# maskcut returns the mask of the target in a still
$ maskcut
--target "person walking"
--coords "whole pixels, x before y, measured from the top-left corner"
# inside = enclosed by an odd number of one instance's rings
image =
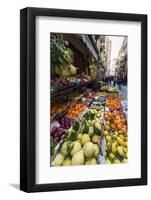
[[[114,86],[114,76],[112,74],[111,79],[111,85]]]
[[[118,89],[121,90],[121,78],[122,77],[118,76],[118,82],[117,80],[118,85]]]
[[[107,85],[111,84],[110,83],[110,78],[111,77],[107,76]]]
[[[110,75],[109,78],[109,85],[111,86],[112,79]]]
[[[117,76],[114,76],[113,82],[114,88],[117,84]]]

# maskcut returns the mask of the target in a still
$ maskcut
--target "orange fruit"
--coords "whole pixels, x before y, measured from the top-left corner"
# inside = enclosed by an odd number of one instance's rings
[[[123,128],[120,130],[124,133],[126,133],[127,132],[125,128]]]
[[[118,124],[117,125],[118,130],[122,129],[122,124],[120,123]]]
[[[112,113],[110,112],[108,112],[108,116],[112,117]]]
[[[120,119],[116,119],[115,122],[116,126],[117,125],[121,123],[121,120]]]
[[[124,118],[124,116],[121,112],[120,117],[123,118]]]
[[[121,119],[122,123],[125,123],[125,119],[123,118]]]
[[[115,124],[111,124],[111,128],[114,129],[116,129],[116,125]]]
[[[116,116],[118,114],[115,112],[114,111],[113,116]]]
[[[117,114],[115,118],[116,120],[120,120],[120,116]]]
[[[107,121],[108,119],[108,115],[106,113],[104,117]]]
[[[126,131],[127,127],[126,124],[125,126],[124,124],[123,127]]]

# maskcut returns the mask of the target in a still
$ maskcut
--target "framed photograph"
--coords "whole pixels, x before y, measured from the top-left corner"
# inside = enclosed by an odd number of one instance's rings
[[[98,188],[144,185],[147,185],[147,15],[139,14],[133,14],[70,10],[39,8],[25,8],[20,11],[20,189],[27,192]]]

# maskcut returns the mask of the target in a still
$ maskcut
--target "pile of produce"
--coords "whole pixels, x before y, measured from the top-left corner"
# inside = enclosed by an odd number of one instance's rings
[[[71,49],[71,48],[68,47],[69,43],[68,41],[64,41],[64,40],[60,34],[51,34],[51,58],[52,64],[53,64],[55,69],[55,73],[60,77],[64,79],[66,79],[68,77],[72,76],[76,74],[76,70],[77,70],[72,63],[73,63],[73,53]]]
[[[73,102],[79,99],[81,99],[79,98],[84,95],[81,95],[81,93],[82,92],[75,91],[75,92],[67,96],[68,100],[72,101]]]
[[[93,79],[97,78],[99,73],[98,74],[99,70],[97,64],[96,65],[93,61],[93,63],[89,65],[90,72],[90,76],[92,80]]]
[[[53,140],[54,143],[58,142],[62,139],[63,139],[65,134],[65,130],[62,129],[62,128],[55,126],[53,128],[52,126],[51,132],[51,136]]]
[[[98,95],[101,96],[108,96],[108,92],[98,92]]]
[[[106,159],[108,164],[121,163],[127,163],[128,161],[128,145],[127,124],[127,120],[126,116],[122,111],[121,101],[121,97],[119,96],[108,96],[107,100],[106,101],[106,105],[110,111],[104,113],[104,130],[103,134],[105,138],[106,142]]]
[[[84,91],[84,96],[89,99],[93,99],[95,97],[96,93],[97,92],[95,92],[90,89],[87,89],[87,87]]]
[[[95,100],[91,102],[91,107],[97,110],[104,110],[104,105],[106,102],[106,98],[104,96],[100,97],[101,96],[95,96],[94,98]]]
[[[114,93],[118,93],[118,91],[116,87],[105,85],[104,87],[103,85],[100,89],[101,92],[105,92]]]
[[[58,153],[52,163],[52,166],[69,166],[74,165],[72,166],[81,165],[96,165],[97,163],[97,158],[99,154],[99,149],[98,145],[91,142],[90,141],[85,143],[84,145],[81,144],[81,140],[78,139],[74,141],[66,141],[63,143],[61,148],[61,152]]]
[[[90,81],[90,76],[86,74],[83,73],[82,75],[76,75],[77,81],[78,79],[78,84],[83,85],[85,83],[91,82]]]
[[[51,102],[51,117],[55,116],[57,113],[61,112],[65,109],[67,105],[63,103],[55,102]]]
[[[108,164],[115,163],[127,163],[128,161],[128,147],[127,138],[127,134],[122,133],[122,131],[104,131],[104,135],[106,139],[106,156],[107,162]]]
[[[60,78],[53,78],[55,79],[51,79],[51,91],[52,93],[58,91],[63,90],[61,89],[66,89],[71,87],[75,85],[74,84],[76,80],[74,79],[72,79],[72,81],[67,80]]]
[[[119,96],[108,96],[106,103],[106,106],[112,111],[116,111],[114,110],[121,111],[122,111],[121,102],[121,97]]]
[[[74,118],[78,116],[86,107],[86,105],[78,103],[76,104],[69,109],[67,113],[68,116],[72,118]]]
[[[81,123],[80,133],[81,131],[81,133],[85,133],[89,135],[90,136],[94,135],[93,134],[101,136],[102,132],[102,129],[103,115],[102,111],[98,111],[95,109],[89,109],[89,111],[88,112],[84,114],[83,119]]]
[[[105,112],[104,114],[105,124],[104,129],[108,131],[111,130],[117,130],[122,132],[123,133],[127,133],[127,124],[126,115],[125,117],[124,113],[118,112],[114,111],[116,112]]]
[[[98,144],[92,142],[91,139],[88,134],[84,135],[84,134],[82,135],[78,134],[76,140],[73,141],[69,140],[64,141],[64,142],[61,147],[60,151],[52,162],[52,166],[59,166],[84,165],[93,165],[97,164],[97,158],[99,154],[99,148]]]
[[[60,125],[60,127],[67,130],[68,129],[72,126],[73,121],[74,120],[66,116],[63,117],[58,120],[58,121]]]
[[[96,96],[100,93],[95,93],[95,97],[92,102],[89,106],[89,109],[85,104],[77,103],[68,110],[65,116],[58,119],[59,127],[54,126],[51,131],[52,143],[51,152],[53,156],[53,160],[51,162],[51,166],[60,166],[83,165],[90,165],[100,163],[99,156],[104,156],[107,164],[127,163],[128,159],[128,147],[127,124],[127,120],[126,116],[122,111],[121,101],[121,97],[117,95],[108,95],[107,98],[104,96]],[[102,100],[106,99],[105,108],[101,104]],[[105,141],[105,146],[103,151],[101,144],[104,139]],[[78,118],[79,114],[86,109],[88,110],[81,115],[79,115],[83,117]],[[98,110],[98,103],[101,106]],[[105,154],[100,154],[105,150]],[[59,144],[59,147],[56,146]]]
[[[67,131],[65,136],[64,141],[61,146],[59,151],[56,155],[54,159],[51,164],[53,166],[60,166],[81,165],[93,165],[97,164],[100,151],[100,137],[102,133],[101,121],[100,117],[101,115],[100,113],[96,111],[90,110],[89,112],[84,115],[81,125],[78,121],[74,125],[74,126]]]
[[[52,66],[51,79],[51,92],[52,94],[57,92],[58,91],[67,89],[72,87],[73,86],[83,85],[85,83],[89,82],[91,77],[87,74],[83,72],[82,74],[77,75],[77,70],[78,68],[74,66],[74,55],[72,50],[68,41],[65,41],[61,34],[59,34],[51,33],[51,63],[53,67]]]
[[[83,85],[84,84],[90,82],[90,80],[89,76],[84,76],[88,78],[84,78],[84,77],[79,75],[75,76],[69,75],[71,76],[66,76],[65,78],[58,76],[60,77],[54,77],[56,78],[51,77],[51,92],[52,94],[58,91],[64,90],[72,87],[75,86]]]

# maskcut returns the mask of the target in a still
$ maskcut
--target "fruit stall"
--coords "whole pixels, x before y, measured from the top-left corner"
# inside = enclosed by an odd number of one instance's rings
[[[86,165],[107,164],[128,163],[128,151],[127,118],[127,106],[125,100],[116,87],[110,86],[104,82],[99,80],[97,76],[98,72],[98,66],[93,62],[82,71],[82,74],[74,65],[74,52],[72,52],[72,46],[69,45],[67,41],[64,41],[56,36],[51,37],[53,46],[51,44],[53,70],[51,72],[51,82],[50,97],[51,101],[50,110],[50,166],[65,166]]]

